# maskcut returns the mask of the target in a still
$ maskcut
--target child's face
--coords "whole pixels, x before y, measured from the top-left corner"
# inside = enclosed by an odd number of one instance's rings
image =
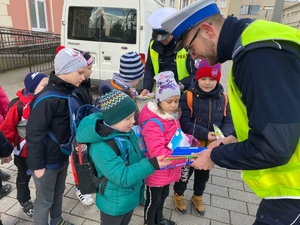
[[[210,92],[211,91],[215,89],[213,88],[215,88],[217,84],[217,80],[214,79],[209,77],[202,77],[198,80],[198,84],[201,89],[206,92]]]
[[[75,86],[79,87],[79,86],[85,79],[85,75],[87,70],[87,66],[81,68],[80,69],[70,73],[61,75],[58,75],[61,79],[69,83],[74,85]]]
[[[121,132],[129,132],[133,127],[135,122],[134,115],[135,113],[134,112],[131,114],[130,115],[119,122],[115,124],[114,123],[111,127]]]
[[[36,88],[34,92],[34,94],[38,94],[48,83],[49,79],[50,78],[46,77],[42,79]]]
[[[91,64],[87,66],[87,70],[85,74],[85,78],[87,81],[90,77],[92,72],[92,65],[94,64]]]
[[[174,113],[178,108],[179,104],[180,96],[173,96],[171,97],[170,97],[160,102],[160,105],[162,109],[166,112],[170,114]]]

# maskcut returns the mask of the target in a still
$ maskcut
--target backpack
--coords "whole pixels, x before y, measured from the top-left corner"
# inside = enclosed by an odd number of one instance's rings
[[[132,128],[134,131],[138,141],[139,146],[141,150],[144,154],[147,152],[147,148],[142,136],[142,127],[146,125],[145,124],[151,121],[152,121],[158,124],[162,132],[164,133],[164,128],[162,123],[156,118],[151,118],[145,121],[140,125],[136,125]]]
[[[58,98],[67,99],[68,103],[69,113],[70,122],[69,122],[71,134],[67,143],[59,143],[57,139],[54,135],[49,129],[48,134],[48,135],[55,143],[59,145],[62,152],[66,155],[71,155],[73,142],[74,139],[76,134],[76,130],[78,125],[82,118],[92,113],[99,112],[100,112],[100,109],[95,107],[94,106],[89,104],[81,105],[81,101],[75,93],[67,94],[61,92],[49,90],[49,91],[42,92],[35,100],[32,109],[34,109],[38,103],[47,98],[49,98],[53,97]]]
[[[71,165],[76,185],[82,194],[89,194],[98,192],[103,195],[105,187],[108,181],[108,179],[103,175],[98,178],[96,169],[92,160],[89,154],[90,148],[91,143],[78,143],[74,139],[74,147],[71,156]],[[120,142],[119,138],[110,139],[105,141],[113,150],[117,156],[121,156],[120,150],[116,142]],[[125,163],[128,167],[129,163],[128,158],[125,158]],[[97,189],[101,183],[100,190]],[[123,144],[120,144],[122,149]],[[121,150],[124,151],[124,149]]]
[[[15,104],[17,104],[18,122],[19,121],[16,127],[18,133],[17,144],[17,150],[20,150],[21,148],[20,146],[21,138],[25,138],[26,134],[26,130],[27,120],[22,120],[23,109],[23,105],[21,101],[19,101],[19,97],[16,97],[10,101],[8,106],[8,110]]]

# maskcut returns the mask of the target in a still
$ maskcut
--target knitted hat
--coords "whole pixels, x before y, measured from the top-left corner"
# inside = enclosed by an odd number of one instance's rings
[[[120,64],[119,75],[124,81],[128,82],[137,80],[143,77],[144,75],[144,66],[141,61],[141,58],[139,54],[135,52],[129,52],[125,54],[123,54],[120,58]]]
[[[37,86],[38,86],[42,79],[47,77],[47,75],[39,72],[32,72],[28,74],[27,75],[24,80],[24,85],[28,92],[33,93],[34,93]]]
[[[87,66],[87,62],[83,56],[78,50],[71,48],[63,48],[56,55],[54,60],[55,74],[60,75],[70,73],[80,69],[81,68]]]
[[[156,102],[158,103],[170,97],[175,96],[180,96],[180,88],[176,81],[175,81],[173,72],[169,71],[165,71],[156,75],[154,78],[156,81],[156,96],[155,94]]]
[[[88,53],[90,52],[85,52],[81,50],[77,49],[74,50],[78,50],[83,56],[86,60],[88,65],[91,65],[94,61],[94,57],[93,57]]]
[[[101,111],[103,115],[104,121],[106,124],[111,125],[115,124],[119,122],[127,117],[131,114],[136,111],[136,105],[134,101],[126,94],[116,89],[112,89],[108,86],[102,86],[100,91],[104,94],[100,96],[100,101]]]
[[[220,82],[221,74],[221,64],[219,63],[211,67],[205,59],[202,59],[199,64],[196,74],[196,80],[198,80],[203,77],[209,77],[214,79],[218,81],[216,82]]]

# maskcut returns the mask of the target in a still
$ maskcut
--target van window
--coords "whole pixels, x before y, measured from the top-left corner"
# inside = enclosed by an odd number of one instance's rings
[[[116,8],[94,7],[69,7],[68,18],[68,39],[83,40],[104,42],[123,43],[136,44],[136,24],[137,22],[136,17],[137,13],[136,9]]]

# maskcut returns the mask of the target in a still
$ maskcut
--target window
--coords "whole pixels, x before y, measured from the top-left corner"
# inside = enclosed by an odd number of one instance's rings
[[[31,20],[32,30],[37,31],[48,31],[47,22],[46,9],[46,5],[45,0],[29,0],[30,8],[30,14]]]
[[[175,0],[170,0],[170,7],[175,7]]]
[[[249,10],[249,5],[245,5],[241,6],[240,14],[243,15],[244,15],[248,14]]]
[[[220,0],[220,4],[219,7],[222,8],[226,8],[226,0]]]
[[[250,5],[250,7],[249,14],[254,15],[258,15],[260,10],[260,5]]]
[[[68,38],[78,40],[87,40],[103,42],[123,43],[136,44],[136,29],[137,25],[136,14],[137,13],[136,9],[122,8],[113,8],[91,7],[69,7],[68,18]]]
[[[188,7],[188,0],[183,0],[183,4],[182,8],[186,7],[187,5]]]

